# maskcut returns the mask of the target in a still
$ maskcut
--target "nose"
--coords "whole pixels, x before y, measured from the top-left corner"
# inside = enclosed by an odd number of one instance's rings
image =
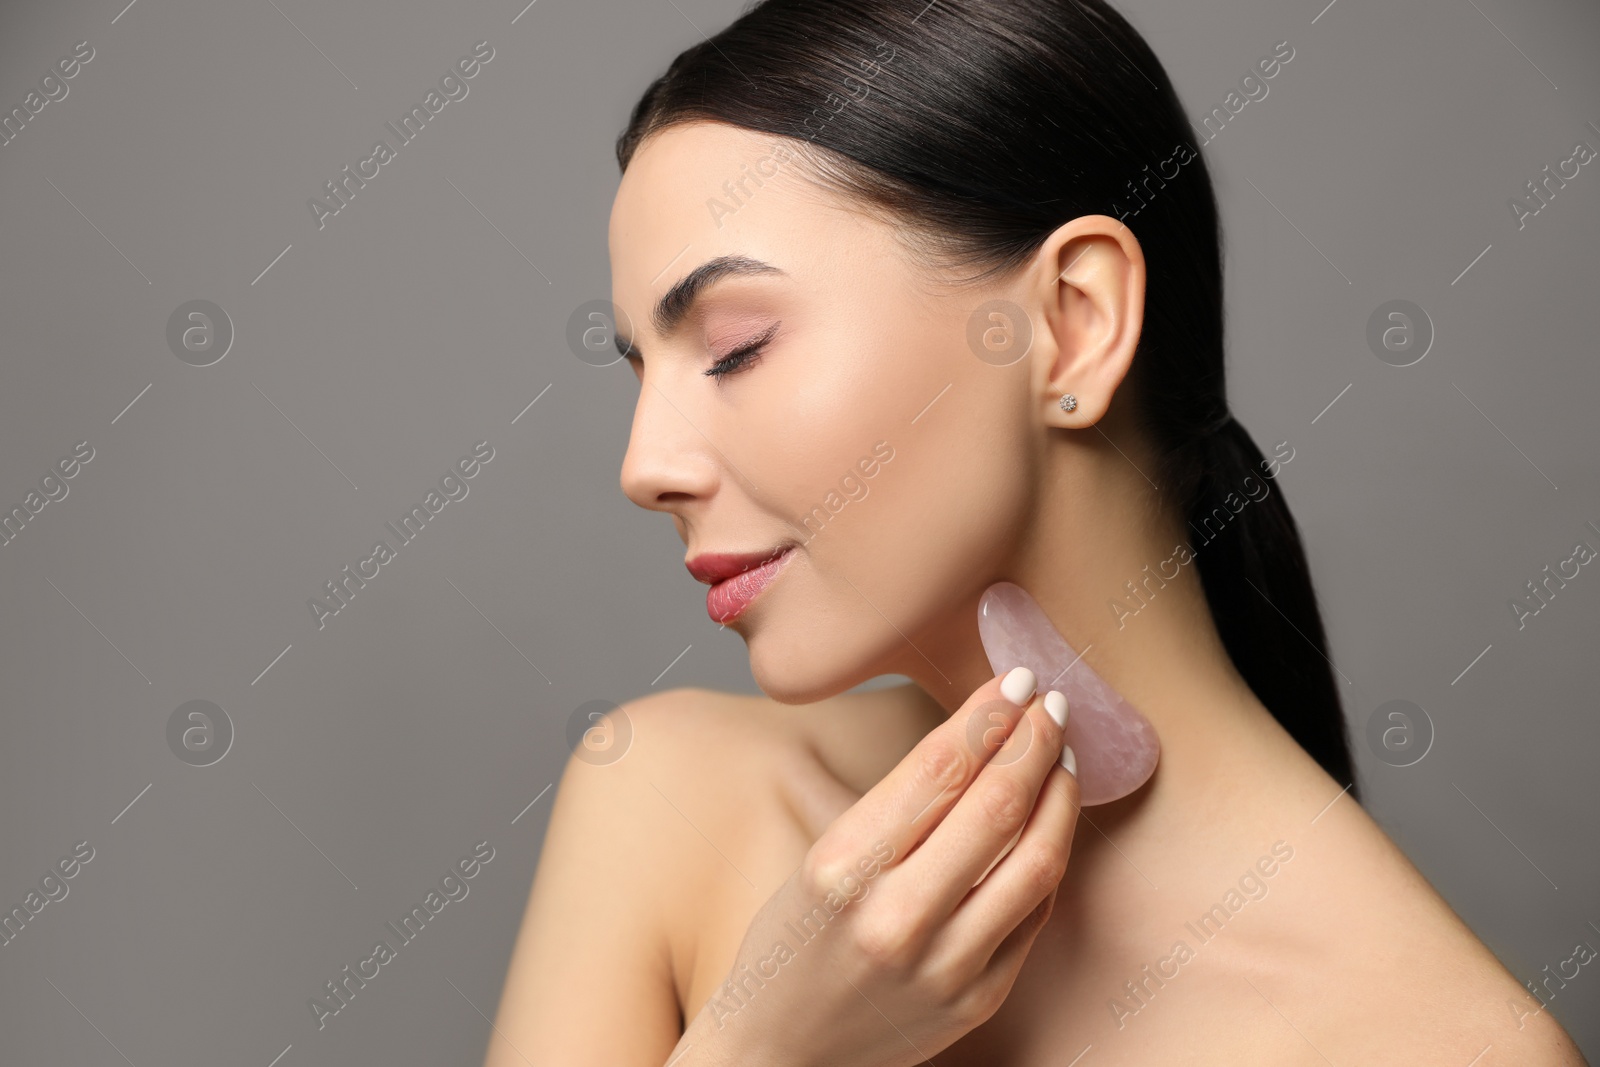
[[[677,513],[687,501],[710,498],[716,487],[718,476],[714,448],[690,420],[694,417],[681,400],[674,402],[652,381],[646,380],[642,385],[621,470],[621,488],[632,502],[645,509]]]

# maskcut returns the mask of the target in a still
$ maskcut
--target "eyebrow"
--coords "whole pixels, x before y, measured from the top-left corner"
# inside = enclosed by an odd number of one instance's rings
[[[723,255],[709,260],[692,270],[669,289],[652,311],[651,320],[656,332],[665,337],[677,329],[688,315],[699,297],[715,283],[729,276],[785,275],[784,270],[745,255]],[[621,356],[643,356],[634,341],[619,330],[614,332],[614,343]]]

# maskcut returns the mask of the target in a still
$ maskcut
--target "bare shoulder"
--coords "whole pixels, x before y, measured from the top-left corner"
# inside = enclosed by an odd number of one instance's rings
[[[770,808],[763,776],[793,744],[782,723],[761,714],[761,700],[701,689],[673,689],[641,696],[592,719],[566,760],[554,797],[524,916],[510,962],[485,1067],[509,1067],[526,1061],[590,1064],[663,1063],[682,1033],[681,991],[693,957],[693,933],[728,874],[751,867],[744,844],[751,824]]]
[[[733,694],[706,689],[678,689],[624,704],[618,717],[633,739],[625,761],[634,763],[625,773],[643,784],[629,786],[640,801],[632,816],[644,838],[638,863],[647,869],[661,938],[667,947],[674,989],[686,1015],[694,1014],[736,950],[750,918],[802,861],[806,851],[834,818],[856,801],[916,740],[920,691],[907,686],[847,693],[806,705],[784,705],[760,695]]]
[[[808,844],[789,803],[795,781],[806,781],[813,766],[810,715],[827,714],[820,704],[789,708],[762,696],[681,687],[629,701],[609,717],[615,720],[612,743],[623,747],[605,770],[617,780],[606,784],[605,775],[576,772],[610,794],[595,805],[630,823],[633,905],[647,908],[652,940],[661,945],[675,1007],[685,1018],[697,1011],[697,991],[705,987],[722,958],[734,948],[747,920],[793,870]]]
[[[784,705],[760,695],[736,694],[701,688],[674,689],[630,701],[620,709],[618,730],[630,736],[626,758],[698,796],[720,802],[737,796],[752,800],[760,793],[792,805],[800,793],[821,785],[818,774],[859,796],[877,782],[942,716],[933,702],[914,685],[849,692],[807,705]]]
[[[565,763],[506,980],[486,1067],[506,1067],[523,1062],[662,1063],[736,949],[750,918],[794,870],[822,829],[914,743],[922,706],[907,686],[841,695],[814,704],[786,706],[764,697],[685,687],[647,694],[593,718]]]
[[[1585,1060],[1560,1024],[1484,944],[1362,807],[1344,800],[1300,835],[1294,858],[1271,891],[1287,897],[1262,915],[1260,951],[1236,958],[1236,977],[1249,977],[1254,988],[1240,991],[1269,1019],[1294,1023],[1309,1061],[1394,1062],[1555,1067],[1583,1067]]]
[[[665,853],[653,868],[695,899],[704,900],[730,878],[760,892],[762,901],[793,869],[798,857],[835,815],[869,788],[910,748],[918,735],[919,692],[906,686],[843,694],[810,704],[786,706],[761,695],[736,694],[701,688],[674,689],[630,701],[612,716],[626,749],[609,764],[626,774],[628,794],[655,801],[634,813],[653,853]]]
[[[626,759],[634,759],[635,752],[653,765],[662,762],[679,765],[689,759],[700,763],[771,754],[798,742],[803,717],[793,713],[799,708],[788,708],[763,696],[728,692],[698,687],[682,687],[640,696],[623,704],[616,716],[632,736]]]

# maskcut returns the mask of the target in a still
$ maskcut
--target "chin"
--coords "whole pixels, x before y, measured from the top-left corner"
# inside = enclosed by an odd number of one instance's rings
[[[815,617],[782,619],[773,617],[778,612],[768,612],[763,619],[751,619],[749,627],[738,627],[747,644],[751,674],[763,693],[779,703],[793,705],[814,703],[833,697],[882,672],[874,662],[859,655],[860,644],[836,633],[825,637],[821,620]]]
[[[812,573],[796,573],[784,576],[791,580],[776,583],[743,615],[731,625],[746,641],[752,676],[764,694],[779,703],[793,705],[813,703],[833,697],[879,675],[900,671],[895,656],[905,641],[874,612],[847,585],[817,582]],[[854,608],[843,597],[854,601]]]
[[[758,686],[767,697],[781,704],[800,705],[816,703],[838,695],[883,672],[871,667],[844,670],[828,669],[833,665],[820,665],[801,656],[781,650],[770,656],[762,656],[752,644],[750,660],[751,672]]]

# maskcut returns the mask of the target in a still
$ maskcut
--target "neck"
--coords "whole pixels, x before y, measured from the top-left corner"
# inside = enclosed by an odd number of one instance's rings
[[[1033,517],[1000,569],[981,576],[941,623],[910,637],[920,652],[908,650],[900,667],[937,705],[943,717],[955,713],[978,686],[994,675],[978,636],[977,604],[988,583],[1014,581],[1034,597],[1062,635],[1092,669],[1149,718],[1161,741],[1160,763],[1152,781],[1133,798],[1183,797],[1185,804],[1228,787],[1218,768],[1258,759],[1293,743],[1255,696],[1228,657],[1208,608],[1197,567],[1205,564],[1205,549],[1182,521],[1163,508],[1144,472],[1155,473],[1154,457],[1134,451],[1131,435],[1111,430],[1123,449],[1096,429],[1051,436],[1042,459],[1043,476]],[[1102,810],[1149,808],[1149,803],[1121,801]]]

